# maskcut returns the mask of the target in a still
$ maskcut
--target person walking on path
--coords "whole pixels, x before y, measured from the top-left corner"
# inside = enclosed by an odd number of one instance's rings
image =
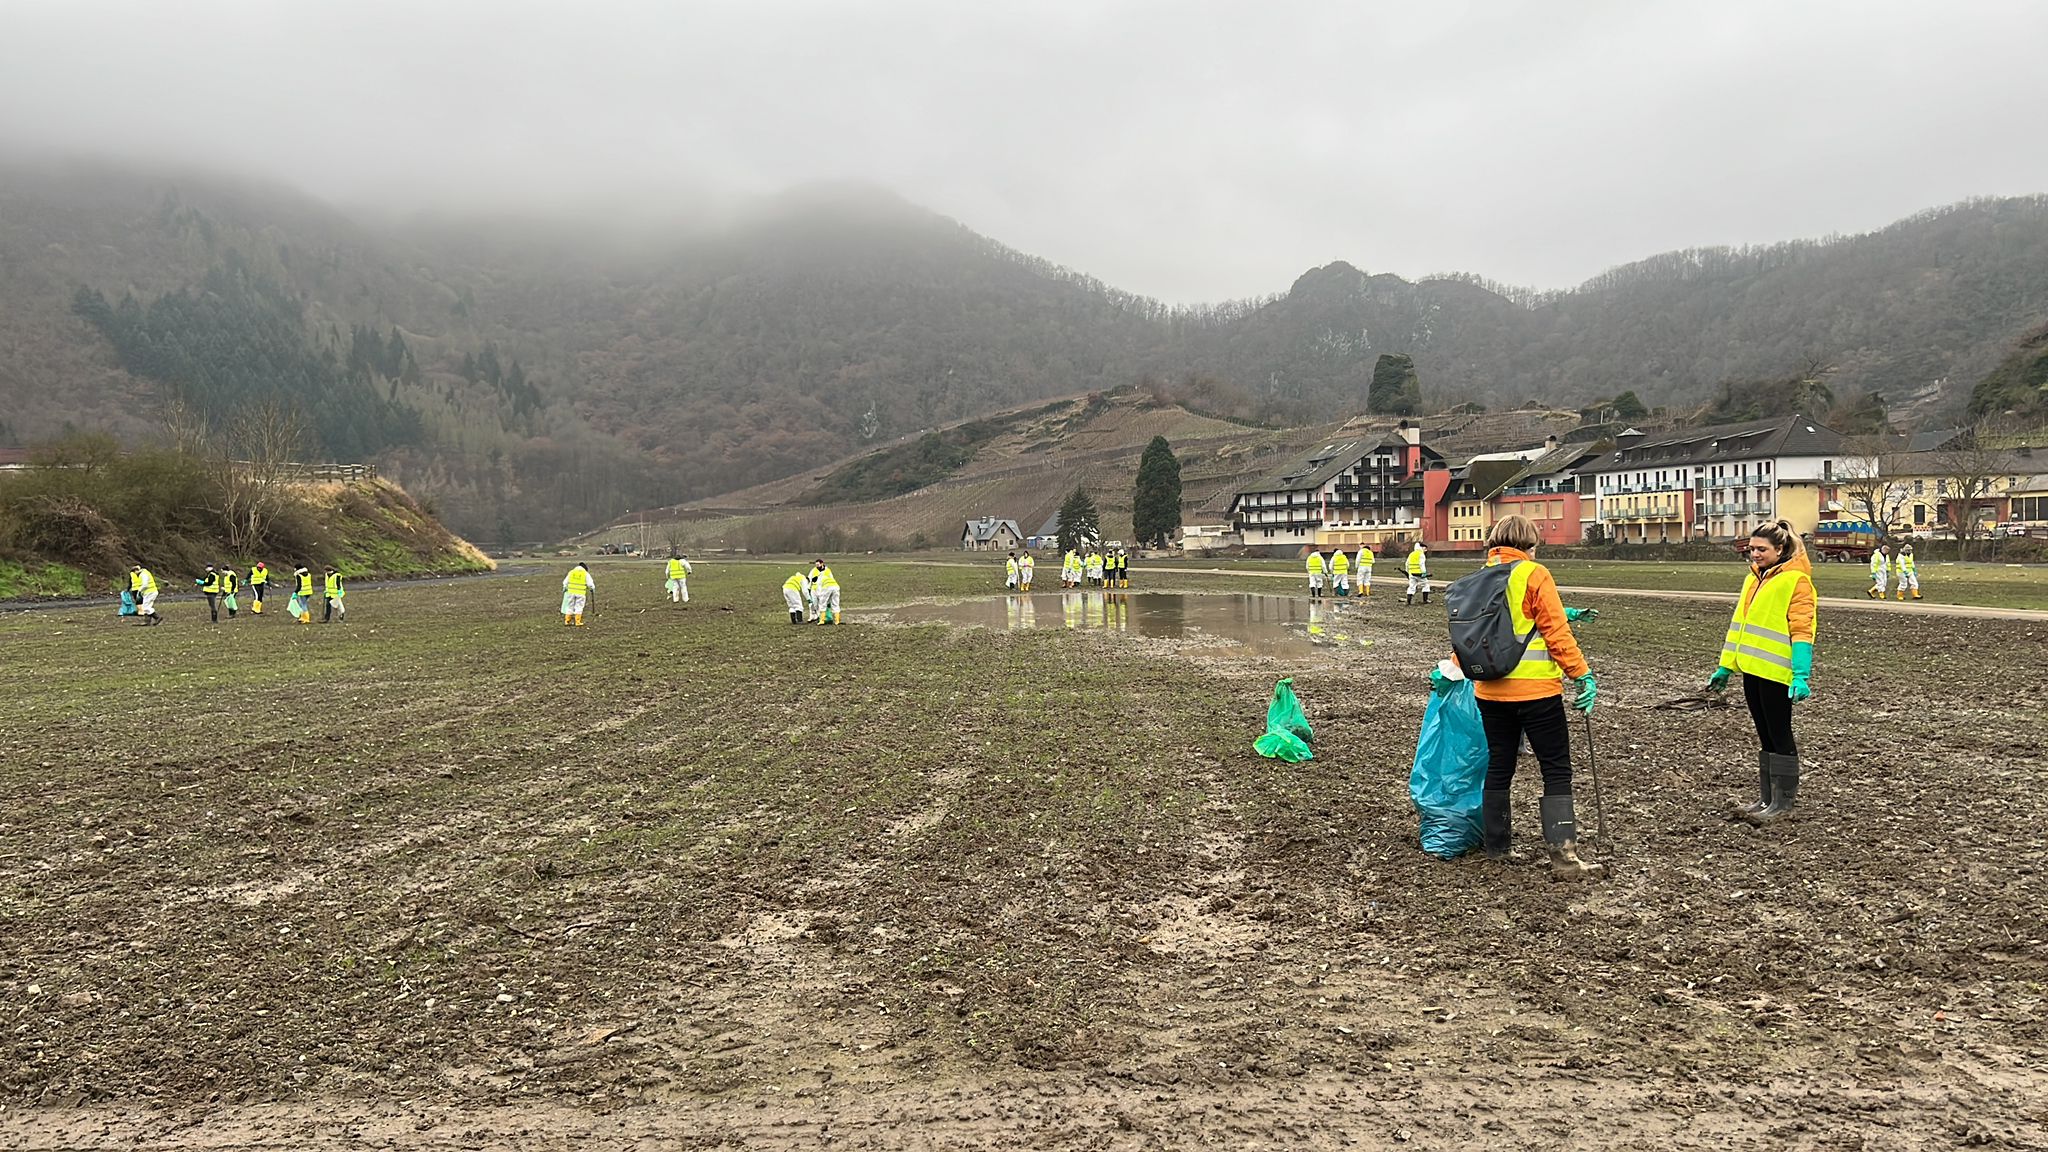
[[[565,626],[584,626],[583,616],[595,584],[594,578],[585,565],[579,562],[571,568],[562,583],[564,594],[560,604]]]
[[[1034,578],[1034,572],[1035,562],[1031,553],[1026,551],[1019,561],[1019,587],[1022,592],[1027,593],[1031,591]]]
[[[1576,851],[1577,838],[1564,679],[1572,680],[1571,708],[1590,716],[1597,697],[1595,678],[1578,646],[1551,572],[1532,558],[1541,536],[1533,521],[1518,514],[1498,520],[1488,532],[1485,567],[1511,566],[1503,592],[1515,636],[1528,641],[1516,665],[1497,678],[1474,680],[1474,691],[1487,742],[1488,762],[1481,807],[1482,843],[1488,858],[1514,863],[1527,862],[1512,847],[1510,789],[1521,745],[1525,736],[1540,765],[1543,782],[1540,814],[1553,879],[1591,878],[1605,873],[1604,865],[1581,860]],[[1440,690],[1449,684],[1440,671],[1432,673],[1433,685]]]
[[[1894,586],[1896,590],[1896,598],[1901,601],[1905,600],[1909,586],[1914,600],[1922,599],[1917,573],[1917,568],[1912,545],[1905,544],[1900,546],[1894,561]]]
[[[296,581],[295,592],[288,605],[292,615],[302,624],[309,624],[311,620],[311,605],[313,597],[313,581],[310,570],[301,564],[295,568],[294,574]]]
[[[1340,547],[1335,549],[1330,559],[1332,582],[1336,596],[1341,598],[1348,597],[1350,593],[1350,555]]]
[[[1407,587],[1406,604],[1412,605],[1419,589],[1424,606],[1429,603],[1432,589],[1428,568],[1427,549],[1421,540],[1417,538],[1406,559]]]
[[[210,623],[218,624],[219,620],[219,601],[222,590],[222,585],[219,571],[212,565],[207,565],[204,576],[194,581],[206,598],[210,615]]]
[[[1310,600],[1320,599],[1323,595],[1325,567],[1323,555],[1311,545],[1306,557],[1306,568]]]
[[[1357,587],[1357,594],[1361,597],[1369,597],[1371,588],[1372,570],[1375,559],[1375,555],[1368,543],[1361,542],[1358,547],[1354,563]]]
[[[1870,562],[1871,586],[1866,592],[1871,599],[1883,600],[1888,590],[1889,559],[1884,545],[1878,545],[1873,550]]]
[[[251,566],[247,581],[252,597],[252,614],[262,614],[264,601],[268,580],[268,572],[266,564],[259,560]]]
[[[130,567],[130,591],[137,604],[137,615],[143,625],[156,625],[161,623],[161,618],[156,611],[154,605],[159,589],[153,574],[138,562]]]
[[[331,622],[337,618],[345,618],[345,590],[341,574],[331,566],[324,568],[323,581],[323,598],[324,602],[323,623]]]
[[[810,579],[807,572],[799,571],[786,579],[782,587],[784,597],[792,625],[798,625],[809,619],[811,596]]]
[[[238,607],[237,593],[239,584],[239,573],[233,565],[223,565],[219,570],[221,590],[222,605],[226,610],[230,621],[236,618]]]
[[[840,624],[840,589],[834,573],[822,558],[817,558],[812,576],[813,592],[818,625]]]
[[[1785,818],[1794,808],[1802,771],[1792,722],[1794,705],[1809,698],[1818,605],[1810,560],[1788,521],[1782,519],[1756,529],[1747,546],[1752,560],[1723,643],[1719,664],[1708,680],[1708,689],[1721,692],[1738,671],[1760,746],[1758,760],[1759,800],[1739,807],[1737,816],[1760,827]]]
[[[666,564],[666,579],[665,586],[671,602],[687,604],[689,600],[687,580],[692,571],[692,567],[685,557],[673,550]]]

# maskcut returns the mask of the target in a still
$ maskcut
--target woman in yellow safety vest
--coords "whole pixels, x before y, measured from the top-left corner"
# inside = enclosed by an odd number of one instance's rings
[[[1894,561],[1895,586],[1897,599],[1903,601],[1910,587],[1913,599],[1918,600],[1922,598],[1912,544],[1905,544],[1900,546]]]
[[[692,573],[692,565],[678,552],[672,552],[666,563],[665,587],[671,602],[687,604],[689,600],[687,580]]]
[[[262,614],[268,579],[267,566],[261,561],[257,561],[250,569],[247,582],[252,592],[252,614]]]
[[[204,577],[195,581],[206,598],[209,610],[211,623],[219,623],[219,600],[222,590],[221,576],[213,565],[207,565]]]
[[[840,624],[840,589],[835,575],[823,559],[817,558],[812,575],[813,592],[818,625]]]
[[[1325,566],[1321,552],[1311,547],[1306,556],[1306,567],[1310,598],[1314,600],[1323,597]]]
[[[1542,538],[1533,521],[1522,515],[1509,515],[1496,522],[1488,532],[1486,566],[1512,565],[1503,592],[1515,636],[1529,639],[1517,664],[1502,677],[1473,682],[1489,756],[1481,807],[1482,844],[1489,858],[1520,864],[1525,858],[1512,851],[1510,788],[1521,744],[1525,736],[1540,765],[1543,783],[1540,811],[1552,876],[1556,878],[1587,878],[1604,874],[1604,865],[1580,859],[1576,852],[1576,827],[1564,678],[1572,679],[1570,708],[1591,715],[1597,698],[1596,681],[1576,641],[1569,623],[1587,613],[1563,607],[1552,574],[1531,556]],[[1433,688],[1444,692],[1449,683],[1440,671],[1432,674]]]
[[[302,565],[295,568],[296,586],[295,593],[288,605],[291,612],[300,623],[308,625],[311,621],[310,608],[313,597],[313,581],[309,569]]]
[[[1333,552],[1330,561],[1332,581],[1337,597],[1348,597],[1350,593],[1349,573],[1350,569],[1350,558],[1346,551],[1340,547]]]
[[[323,623],[330,622],[337,617],[345,617],[345,590],[342,577],[338,571],[330,566],[325,569],[323,579],[323,596],[324,600]]]
[[[1405,565],[1408,576],[1405,604],[1412,605],[1419,589],[1423,604],[1428,605],[1432,589],[1427,564],[1427,548],[1421,540],[1417,539],[1406,559]]]
[[[585,565],[579,562],[571,569],[562,582],[564,593],[560,607],[565,626],[584,626],[583,618],[590,594],[594,591],[594,578]]]
[[[1759,741],[1759,801],[1738,808],[1738,816],[1760,827],[1784,818],[1794,807],[1800,776],[1800,763],[1792,724],[1793,704],[1809,698],[1817,609],[1811,564],[1789,522],[1783,519],[1756,529],[1747,544],[1752,562],[1728,628],[1718,666],[1707,683],[1710,690],[1722,691],[1735,672],[1741,672],[1744,693]]]
[[[226,608],[230,621],[237,617],[238,607],[237,593],[239,581],[238,569],[231,565],[225,565],[220,569],[221,605]]]
[[[1369,596],[1370,592],[1375,555],[1369,544],[1361,542],[1358,547],[1354,563],[1358,596]]]

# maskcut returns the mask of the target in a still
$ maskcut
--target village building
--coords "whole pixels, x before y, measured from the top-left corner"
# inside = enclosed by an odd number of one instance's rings
[[[983,517],[978,519],[966,521],[961,538],[961,549],[971,551],[1010,551],[1024,547],[1025,539],[1015,520]]]
[[[1420,443],[1420,429],[1405,424],[1390,434],[1331,441],[1289,463],[1287,467],[1236,492],[1228,512],[1246,547],[1276,551],[1307,546],[1351,549],[1364,542],[1381,548],[1389,542],[1415,539],[1425,535],[1427,511],[1437,506],[1450,479],[1439,454]]]
[[[1839,467],[1846,451],[1842,436],[1809,417],[1797,414],[1760,421],[1687,429],[1652,438],[1632,429],[1618,435],[1614,449],[1579,469],[1579,475],[1594,477],[1595,519],[1609,539],[1623,543],[1675,543],[1694,539],[1731,540],[1746,536],[1756,527],[1784,517],[1801,534],[1810,534],[1820,520],[1841,514]]]

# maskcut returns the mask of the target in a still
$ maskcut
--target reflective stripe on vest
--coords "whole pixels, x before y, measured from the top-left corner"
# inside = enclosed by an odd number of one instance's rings
[[[1505,592],[1516,637],[1527,637],[1527,645],[1519,662],[1503,679],[1525,679],[1557,682],[1561,680],[1561,668],[1551,659],[1546,642],[1534,619],[1524,611],[1529,582],[1537,568],[1533,561],[1514,561],[1515,566],[1509,577]]]
[[[249,575],[248,582],[252,585],[262,585],[267,583],[268,576],[267,569],[258,567],[251,570]]]
[[[338,598],[343,594],[341,577],[337,574],[329,574],[324,577],[324,593],[329,598]]]
[[[587,570],[579,566],[571,570],[567,577],[567,591],[574,595],[586,595],[589,589],[589,574]]]
[[[1809,579],[1803,572],[1781,570],[1759,585],[1754,571],[1748,575],[1723,643],[1721,666],[1789,685],[1793,677],[1791,637],[1789,631],[1789,605],[1801,582]]]
[[[835,576],[828,567],[816,571],[813,576],[814,585],[821,588],[837,588],[838,586]]]

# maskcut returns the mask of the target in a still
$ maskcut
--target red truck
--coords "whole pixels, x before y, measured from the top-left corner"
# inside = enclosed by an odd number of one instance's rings
[[[1879,535],[1871,523],[1866,521],[1832,520],[1819,522],[1811,538],[1810,545],[1817,561],[1867,562],[1880,541]]]

